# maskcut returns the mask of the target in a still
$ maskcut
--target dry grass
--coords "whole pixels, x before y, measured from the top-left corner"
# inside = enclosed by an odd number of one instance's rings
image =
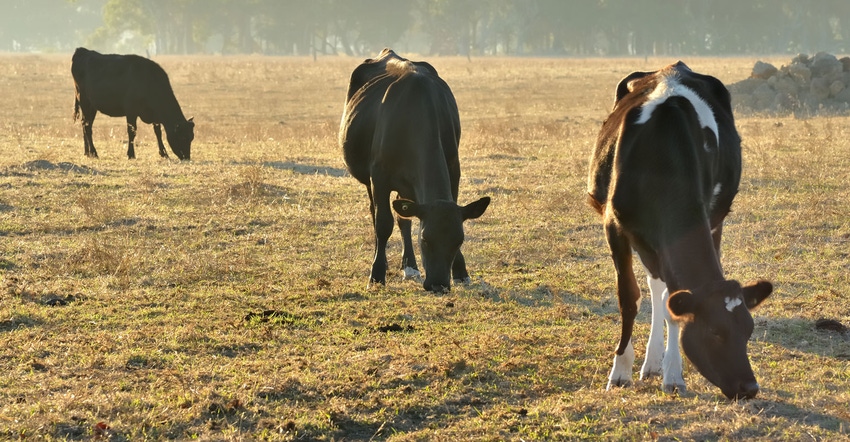
[[[136,161],[126,160],[124,119],[98,117],[93,130],[101,160],[85,159],[79,128],[71,122],[73,96],[68,57],[3,56],[0,65],[0,91],[5,98],[0,134],[0,290],[0,438],[60,440],[415,440],[674,439],[850,440],[850,342],[846,335],[813,328],[821,316],[850,324],[850,208],[850,119],[842,117],[802,120],[738,116],[746,166],[741,191],[727,225],[723,261],[729,276],[742,280],[764,277],[774,281],[777,291],[757,314],[750,355],[763,390],[756,400],[729,403],[691,368],[685,375],[693,392],[680,397],[661,394],[658,380],[608,392],[604,388],[619,330],[612,267],[597,218],[584,202],[586,160],[619,78],[633,70],[650,70],[676,60],[431,59],[456,93],[463,124],[461,201],[490,194],[494,202],[483,217],[467,225],[466,256],[476,282],[445,295],[429,294],[395,276],[384,289],[365,290],[373,244],[364,188],[346,174],[335,140],[348,74],[360,60],[341,58],[313,60],[248,57],[161,58],[187,115],[195,115],[197,129],[191,164],[159,160],[152,129],[140,125]],[[754,59],[686,59],[691,67],[733,83],[747,76]],[[648,330],[648,306],[645,302],[636,334],[640,359]],[[390,261],[399,263],[398,234],[391,240]]]

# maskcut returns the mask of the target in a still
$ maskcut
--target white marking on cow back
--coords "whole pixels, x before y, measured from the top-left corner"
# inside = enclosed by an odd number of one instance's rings
[[[659,82],[654,90],[648,95],[648,99],[641,107],[641,113],[635,124],[644,124],[650,119],[657,106],[665,102],[668,98],[676,96],[682,97],[688,100],[696,111],[701,127],[710,129],[714,134],[718,141],[720,140],[718,126],[713,111],[706,101],[696,93],[693,89],[681,84],[675,76],[670,75],[662,78]],[[703,147],[707,149],[707,144]]]
[[[727,311],[732,312],[735,308],[743,303],[742,298],[738,297],[733,298],[727,297],[723,300],[725,301]]]

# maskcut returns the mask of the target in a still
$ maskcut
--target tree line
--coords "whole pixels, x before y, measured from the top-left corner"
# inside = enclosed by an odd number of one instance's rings
[[[75,40],[63,39],[60,45],[85,44],[105,51],[183,54],[202,53],[257,53],[273,55],[344,54],[362,56],[373,54],[389,45],[402,51],[436,55],[629,56],[695,54],[788,53],[826,51],[845,54],[850,48],[850,0],[381,0],[11,0],[12,10],[28,11],[35,5],[62,1],[78,13],[99,9],[103,24]],[[8,25],[26,28],[21,19],[7,16]]]

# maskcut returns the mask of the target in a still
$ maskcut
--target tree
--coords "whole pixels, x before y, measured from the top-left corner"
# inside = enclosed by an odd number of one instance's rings
[[[164,53],[190,53],[200,51],[231,53],[369,55],[404,41],[411,51],[450,55],[497,55],[550,54],[597,55],[665,55],[847,51],[850,43],[850,2],[841,0],[378,0],[66,0],[75,5],[103,3],[103,25],[89,39],[95,46]],[[10,41],[11,35],[28,35],[31,42],[49,40],[35,35],[40,25],[34,12],[57,0],[10,0],[12,12],[25,19],[0,17],[0,38]],[[51,26],[61,30],[66,24],[52,21]]]
[[[3,12],[0,16],[0,50],[17,51],[39,51],[72,50],[79,39],[79,33],[90,34],[101,22],[100,14],[101,0],[78,0],[71,2],[58,2],[54,0],[5,0],[3,4]]]

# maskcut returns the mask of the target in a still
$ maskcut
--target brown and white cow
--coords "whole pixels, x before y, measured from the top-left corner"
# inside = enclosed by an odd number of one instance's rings
[[[740,138],[735,128],[729,92],[717,78],[692,72],[682,61],[654,72],[633,72],[618,83],[613,111],[603,124],[590,163],[588,183],[589,202],[602,215],[605,234],[615,265],[622,330],[607,388],[629,385],[635,356],[631,337],[641,295],[632,268],[632,249],[636,252],[647,272],[652,304],[651,329],[641,379],[661,374],[664,392],[685,391],[679,345],[699,372],[731,399],[755,397],[759,389],[747,355],[747,343],[754,326],[750,312],[772,292],[772,285],[764,280],[742,287],[738,282],[725,279],[719,259],[722,225],[737,192],[741,173]],[[668,331],[666,350],[663,345],[663,326],[666,319]]]

